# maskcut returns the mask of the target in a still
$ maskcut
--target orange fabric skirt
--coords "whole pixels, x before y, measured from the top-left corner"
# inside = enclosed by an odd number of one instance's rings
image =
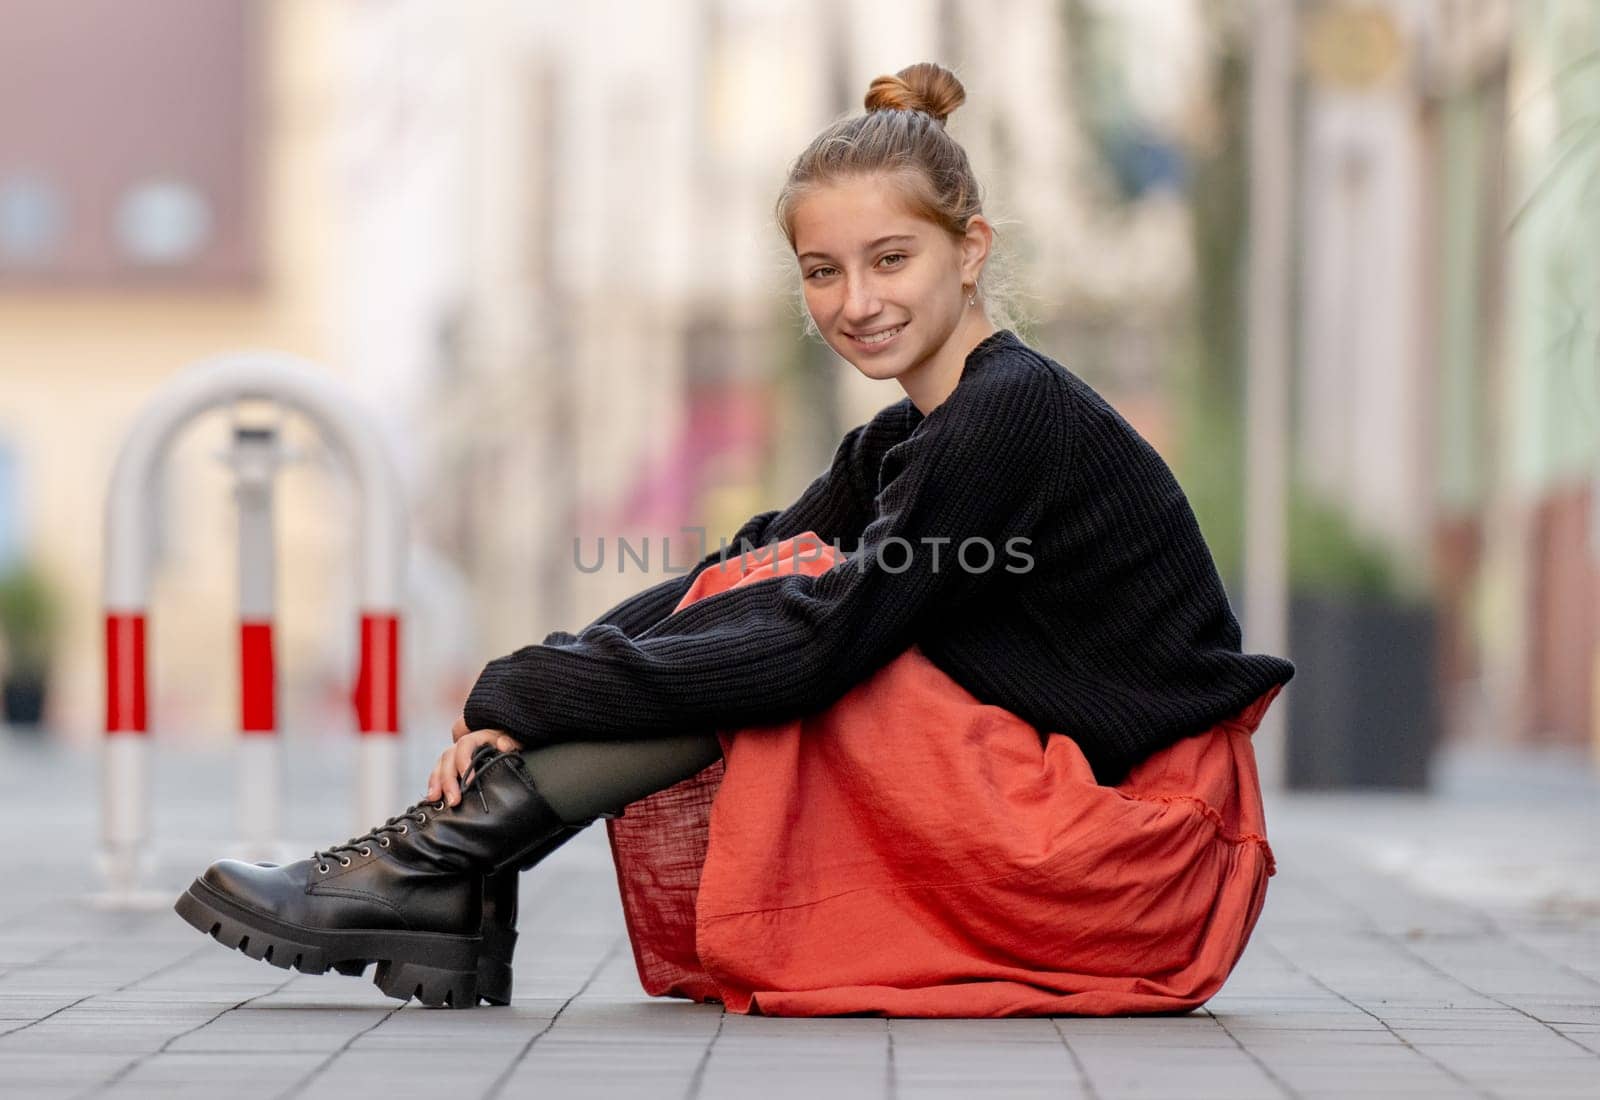
[[[1004,708],[981,703],[912,645],[828,708],[792,722],[718,732],[725,758],[684,781],[632,804],[606,824],[640,981],[647,993],[721,1002],[734,1013],[792,1016],[855,1014],[934,1017],[1149,1014],[1189,1011],[1215,994],[1236,964],[1259,917],[1275,862],[1268,845],[1251,736],[1281,686],[1275,686],[1230,719],[1152,754],[1115,787],[1100,786],[1073,739],[1048,736]],[[785,573],[823,573],[842,556],[809,532],[704,570],[679,605]]]

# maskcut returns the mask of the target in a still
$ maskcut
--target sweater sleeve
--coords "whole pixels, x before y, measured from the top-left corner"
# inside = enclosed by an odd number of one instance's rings
[[[822,574],[776,576],[705,597],[632,636],[604,622],[550,644],[528,646],[488,663],[472,690],[464,712],[468,728],[503,728],[528,745],[572,739],[661,735],[691,729],[771,724],[823,709],[912,642],[931,618],[977,597],[1005,567],[1008,539],[1026,536],[1038,523],[1065,459],[1065,396],[1044,372],[990,370],[965,383],[883,456],[884,484],[855,554]],[[958,563],[956,549],[973,538],[990,544],[970,570]],[[803,512],[767,529],[779,539],[807,529]]]

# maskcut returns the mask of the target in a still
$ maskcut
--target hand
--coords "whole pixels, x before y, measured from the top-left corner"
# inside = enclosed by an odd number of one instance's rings
[[[436,801],[443,797],[451,807],[460,803],[461,785],[468,780],[473,753],[482,745],[491,744],[501,751],[513,751],[520,747],[518,742],[503,730],[489,729],[467,731],[459,718],[451,732],[455,743],[445,750],[429,776],[427,794],[428,801]]]

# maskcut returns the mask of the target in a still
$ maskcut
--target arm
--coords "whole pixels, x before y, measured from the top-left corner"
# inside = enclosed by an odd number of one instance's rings
[[[469,697],[465,718],[470,728],[503,728],[528,745],[577,737],[640,736],[698,728],[769,724],[823,708],[912,642],[931,616],[975,597],[999,569],[971,573],[956,565],[955,550],[968,537],[989,538],[998,558],[1006,539],[1029,533],[1039,520],[1065,455],[1065,393],[1041,370],[986,372],[955,393],[883,457],[885,469],[894,471],[879,497],[880,515],[865,526],[862,547],[852,558],[819,575],[785,574],[703,598],[633,637],[602,623],[558,644],[530,646],[488,663]],[[784,537],[801,531],[779,528],[776,519],[768,531]],[[942,540],[937,566],[927,540]]]

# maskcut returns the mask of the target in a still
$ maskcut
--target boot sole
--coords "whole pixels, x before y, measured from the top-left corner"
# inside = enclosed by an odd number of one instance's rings
[[[509,1004],[510,986],[509,947],[502,959],[481,954],[483,937],[399,931],[349,931],[314,929],[283,922],[233,901],[196,879],[173,907],[186,922],[225,946],[272,965],[317,975],[330,970],[358,977],[372,961],[377,963],[373,981],[384,994],[404,1001],[414,997],[428,1007],[474,1008],[481,997],[493,1004]]]

